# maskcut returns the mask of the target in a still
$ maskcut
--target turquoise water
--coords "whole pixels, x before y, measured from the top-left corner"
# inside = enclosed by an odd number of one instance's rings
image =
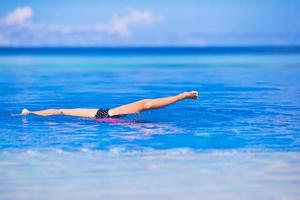
[[[45,192],[54,193],[45,199],[79,199],[85,198],[134,199],[172,198],[177,199],[198,199],[199,195],[212,199],[219,199],[226,197],[232,199],[296,199],[300,195],[297,189],[300,185],[300,136],[300,54],[242,54],[140,55],[84,55],[0,55],[0,188],[2,199],[36,199],[45,198]],[[26,116],[15,116],[24,108],[35,110],[49,108],[75,108],[79,107],[94,108],[109,108],[146,98],[153,98],[172,95],[188,90],[197,90],[201,93],[198,101],[186,100],[162,109],[124,117],[122,123],[106,123],[88,119],[64,116],[41,117],[32,115]],[[54,195],[58,192],[64,192],[60,198]]]

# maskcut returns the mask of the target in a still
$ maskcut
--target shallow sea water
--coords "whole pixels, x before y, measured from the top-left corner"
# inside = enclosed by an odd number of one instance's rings
[[[273,54],[271,55],[154,55],[56,56],[52,55],[0,56],[0,199],[154,199],[225,199],[299,199],[300,173],[300,54]],[[197,90],[201,93],[198,101],[186,100],[162,109],[123,117],[119,123],[100,122],[96,120],[63,116],[42,117],[38,116],[15,116],[23,107],[34,110],[49,108],[109,108],[146,98],[153,98],[172,95],[189,90]]]

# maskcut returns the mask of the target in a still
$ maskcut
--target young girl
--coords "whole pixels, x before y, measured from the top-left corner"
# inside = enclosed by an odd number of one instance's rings
[[[198,95],[198,91],[192,91],[190,92],[184,92],[175,96],[172,96],[163,98],[149,99],[144,99],[139,101],[124,105],[115,108],[107,109],[88,109],[84,108],[66,109],[50,109],[35,111],[31,111],[27,109],[23,109],[21,114],[24,115],[30,114],[34,114],[43,116],[56,115],[65,115],[82,117],[97,118],[95,119],[102,118],[111,118],[129,114],[136,114],[140,112],[148,110],[161,108],[177,102],[186,99],[197,99]]]

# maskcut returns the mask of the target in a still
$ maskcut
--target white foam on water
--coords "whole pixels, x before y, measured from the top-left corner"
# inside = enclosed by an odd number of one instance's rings
[[[67,152],[55,149],[51,150],[1,151],[0,156],[0,199],[10,200],[15,199],[126,199],[229,199],[297,199],[300,195],[300,152],[280,152],[232,151],[216,151],[198,152],[188,149],[159,150],[131,151],[125,149],[113,148],[108,151],[90,151],[86,149],[74,152]]]

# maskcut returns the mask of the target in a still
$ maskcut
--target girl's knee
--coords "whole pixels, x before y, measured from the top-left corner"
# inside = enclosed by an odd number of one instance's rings
[[[53,112],[58,115],[64,115],[65,114],[65,110],[63,109],[53,109]]]
[[[152,103],[151,99],[145,99],[141,100],[141,109],[143,110],[147,110],[152,108]]]

